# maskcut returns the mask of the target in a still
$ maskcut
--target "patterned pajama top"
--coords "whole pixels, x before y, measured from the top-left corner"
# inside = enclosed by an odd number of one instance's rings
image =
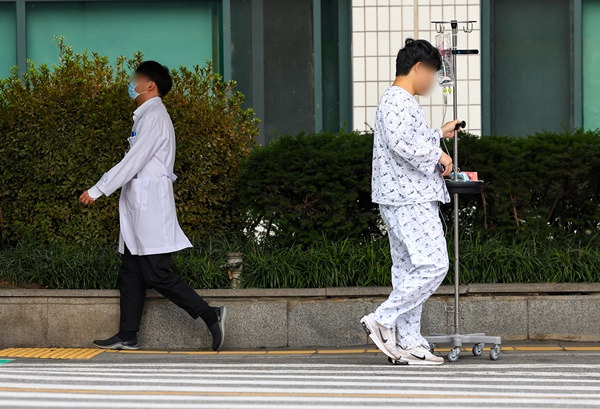
[[[424,113],[413,95],[399,86],[392,86],[383,93],[376,113],[373,156],[372,181],[372,199],[375,203],[395,206],[436,201],[448,203],[450,199],[443,177],[439,160],[442,154],[440,140],[443,136],[441,129],[431,129],[427,124]]]

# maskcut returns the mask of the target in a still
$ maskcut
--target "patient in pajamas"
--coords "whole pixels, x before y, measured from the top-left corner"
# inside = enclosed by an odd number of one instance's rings
[[[399,51],[396,62],[396,80],[383,94],[376,112],[373,154],[372,187],[372,201],[379,204],[380,212],[389,236],[391,257],[393,261],[392,278],[393,290],[388,299],[379,306],[375,312],[363,317],[361,323],[378,348],[392,359],[419,365],[438,365],[444,362],[443,358],[433,355],[427,342],[420,332],[421,316],[423,304],[434,292],[442,282],[448,270],[448,259],[447,248],[438,207],[440,202],[447,203],[450,198],[443,178],[452,172],[452,159],[440,147],[440,139],[453,137],[459,120],[450,121],[440,128],[430,128],[415,96],[429,93],[442,63],[439,51],[427,41],[407,39],[404,47]]]

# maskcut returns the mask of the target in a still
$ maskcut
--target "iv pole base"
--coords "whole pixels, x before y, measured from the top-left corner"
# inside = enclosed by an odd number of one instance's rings
[[[431,346],[431,352],[433,353],[437,345],[441,343],[443,344],[448,343],[452,345],[452,349],[448,353],[447,357],[450,362],[454,362],[458,361],[460,353],[463,349],[463,344],[473,344],[472,349],[473,355],[478,356],[482,355],[484,346],[486,344],[491,344],[489,355],[491,360],[498,360],[500,357],[501,346],[502,342],[501,337],[487,336],[483,333],[463,334],[458,333],[454,334],[433,334],[425,338]]]

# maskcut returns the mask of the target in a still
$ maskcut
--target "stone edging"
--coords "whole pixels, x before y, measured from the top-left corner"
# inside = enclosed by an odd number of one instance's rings
[[[349,287],[316,289],[242,289],[202,290],[198,291],[212,305],[226,305],[229,310],[225,349],[344,347],[364,346],[370,341],[358,323],[361,317],[375,310],[391,291],[388,287]],[[501,337],[505,340],[562,340],[600,342],[600,283],[580,283],[576,284],[477,284],[461,286],[461,327],[463,333],[482,332]],[[0,348],[29,347],[90,347],[91,340],[109,337],[118,330],[119,314],[119,294],[117,290],[0,289]],[[142,348],[196,350],[209,349],[210,335],[202,322],[194,321],[182,310],[153,291],[149,290],[139,335]],[[427,334],[452,332],[454,296],[454,286],[443,286],[423,306],[422,333]]]

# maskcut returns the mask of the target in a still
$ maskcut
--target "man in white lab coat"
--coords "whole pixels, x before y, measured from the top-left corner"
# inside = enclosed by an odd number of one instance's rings
[[[145,61],[137,69],[129,87],[129,95],[139,105],[133,114],[133,128],[129,140],[129,150],[121,161],[102,176],[99,182],[80,196],[80,202],[88,206],[103,195],[108,196],[120,188],[119,212],[120,224],[119,251],[122,255],[122,264],[118,274],[118,281],[120,292],[120,328],[118,334],[108,339],[94,341],[95,347],[111,349],[139,349],[137,338],[147,288],[153,288],[187,312],[193,319],[201,317],[208,327],[213,337],[212,348],[218,350],[224,341],[226,312],[225,307],[212,307],[187,284],[171,271],[170,261],[171,253],[192,246],[178,224],[173,190],[176,143],[174,129],[169,115],[161,99],[172,89],[172,81],[168,68],[154,61]]]
[[[424,303],[443,281],[448,269],[448,259],[446,243],[438,208],[439,202],[446,203],[450,200],[443,177],[449,175],[452,169],[452,159],[440,147],[440,139],[453,137],[455,128],[460,121],[456,120],[447,123],[441,128],[429,128],[424,113],[414,96],[427,94],[433,85],[436,73],[442,63],[439,51],[427,41],[407,39],[404,48],[399,51],[396,62],[396,78],[392,86],[383,93],[376,113],[374,138],[372,184],[372,200],[379,205],[382,218],[387,228],[393,265],[392,270],[393,290],[389,297],[378,309],[361,320],[363,327],[380,350],[393,359],[414,365],[438,365],[443,363],[444,359],[431,353],[427,342],[420,333],[421,310]]]

